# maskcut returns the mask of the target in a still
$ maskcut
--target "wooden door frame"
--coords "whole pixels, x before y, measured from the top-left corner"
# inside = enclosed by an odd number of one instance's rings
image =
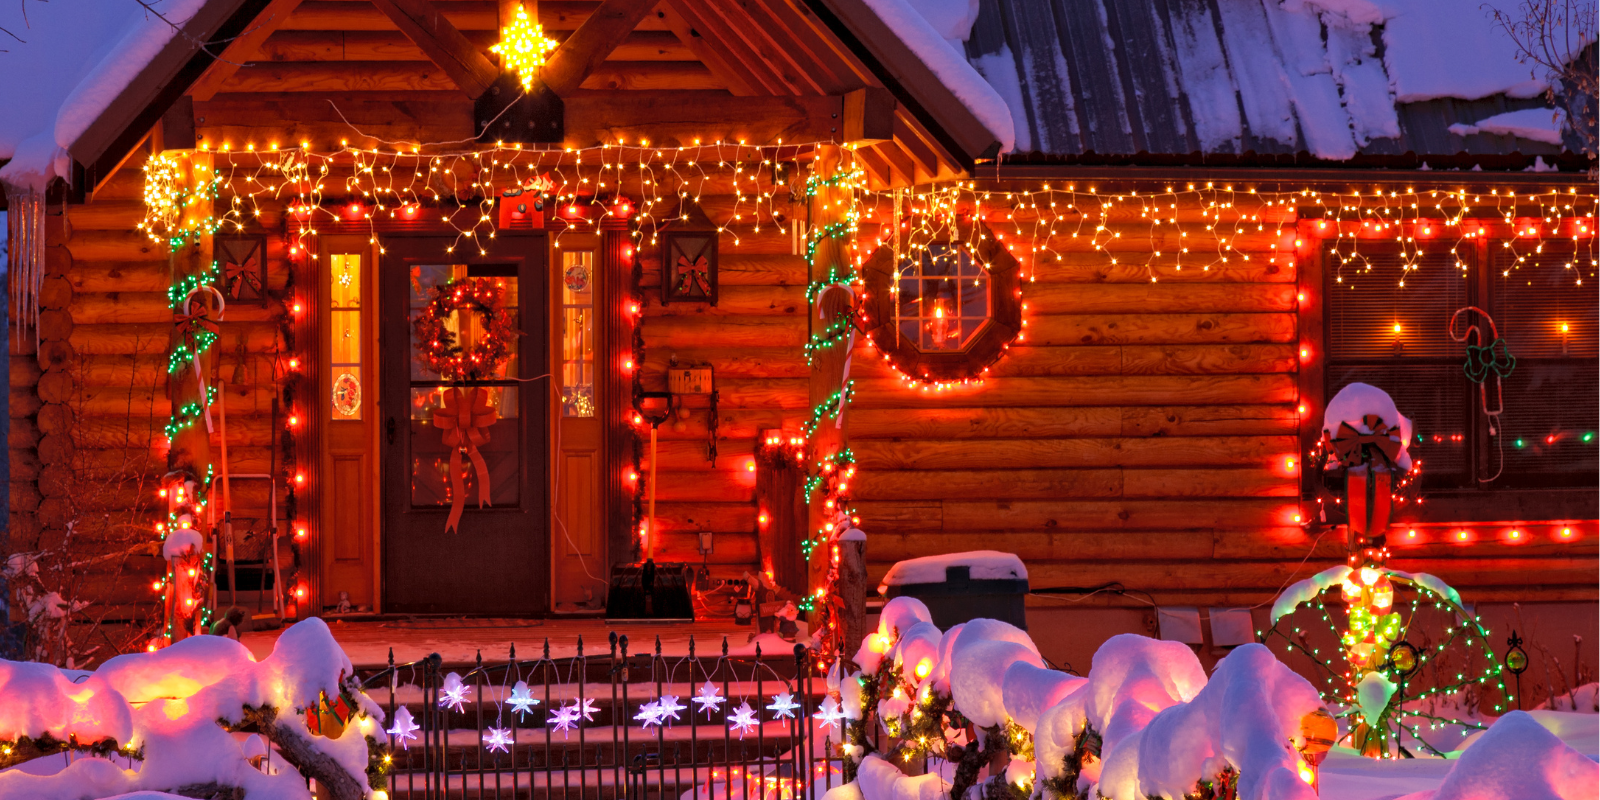
[[[640,287],[642,267],[638,260],[636,243],[624,220],[602,222],[596,263],[604,277],[605,313],[598,317],[604,324],[604,357],[597,367],[597,381],[605,387],[604,489],[606,547],[609,563],[605,568],[633,561],[639,497],[637,487],[624,477],[629,468],[637,471],[642,455],[642,443],[631,420],[636,407],[636,377],[642,367],[643,343],[640,326],[645,306]],[[622,370],[625,360],[635,364],[631,373]]]

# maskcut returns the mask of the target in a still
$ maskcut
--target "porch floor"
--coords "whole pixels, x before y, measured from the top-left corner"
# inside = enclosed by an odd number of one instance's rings
[[[446,664],[471,664],[480,652],[486,661],[504,661],[514,644],[519,661],[540,658],[547,640],[552,658],[575,657],[580,636],[587,656],[609,655],[609,632],[628,636],[630,655],[652,653],[659,636],[664,655],[687,655],[691,636],[699,655],[718,655],[726,636],[730,654],[750,655],[759,643],[763,656],[792,657],[794,644],[769,633],[756,637],[755,625],[740,626],[727,619],[688,622],[608,622],[602,617],[530,619],[506,619],[471,617],[382,618],[372,619],[328,619],[328,626],[357,669],[371,669],[386,666],[391,647],[396,663],[408,663],[438,652]],[[241,640],[258,659],[268,657],[282,629],[243,633]],[[803,622],[800,637],[803,642],[806,634]]]

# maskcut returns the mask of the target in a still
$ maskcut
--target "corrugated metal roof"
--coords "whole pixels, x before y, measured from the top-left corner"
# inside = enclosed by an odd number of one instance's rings
[[[1285,12],[1276,0],[982,0],[967,48],[968,59],[1016,109],[1017,147],[1005,160],[1101,163],[1286,165],[1333,164],[1521,169],[1538,157],[1553,166],[1580,170],[1588,165],[1569,129],[1563,146],[1505,135],[1450,133],[1452,124],[1470,125],[1506,111],[1549,107],[1543,98],[1519,99],[1499,95],[1479,100],[1442,99],[1395,104],[1384,69],[1382,36],[1319,24],[1315,16]]]

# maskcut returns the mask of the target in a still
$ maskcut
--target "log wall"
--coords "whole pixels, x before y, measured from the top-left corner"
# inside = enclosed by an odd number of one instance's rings
[[[94,620],[142,622],[160,614],[151,587],[164,570],[154,525],[166,515],[157,491],[167,468],[167,349],[172,317],[165,295],[170,282],[166,249],[135,229],[143,214],[141,173],[125,168],[84,205],[54,206],[38,355],[31,353],[31,337],[11,361],[12,543],[20,549],[59,547],[72,526],[71,552],[78,561],[96,560],[79,578],[75,591],[97,604],[88,612]],[[272,442],[273,351],[282,348],[276,320],[283,304],[275,299],[266,305],[230,304],[207,368],[225,383],[230,468],[233,473],[267,473]],[[232,493],[242,560],[265,556],[269,493],[265,481],[236,482]],[[268,288],[280,295],[289,279],[280,237],[268,236]]]

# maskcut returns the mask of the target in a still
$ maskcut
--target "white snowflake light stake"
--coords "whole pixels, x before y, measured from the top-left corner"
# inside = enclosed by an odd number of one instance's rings
[[[398,743],[404,748],[408,749],[410,741],[419,739],[417,732],[420,728],[414,721],[412,714],[407,707],[401,706],[395,710],[394,725],[386,731]]]
[[[823,700],[819,710],[813,716],[825,728],[838,728],[845,715],[835,698],[829,697]]]
[[[670,725],[669,720],[675,721],[679,720],[679,712],[688,708],[678,702],[679,697],[675,695],[664,695],[658,700],[659,721]]]
[[[706,712],[709,719],[712,712],[719,710],[720,705],[726,703],[726,698],[720,696],[718,688],[708,679],[700,689],[699,694],[690,699],[701,707],[697,710]]]
[[[527,683],[519,680],[513,687],[509,702],[516,714],[523,715],[532,711],[532,706],[537,705],[540,701],[532,697]]]
[[[585,698],[581,701],[582,705],[578,709],[578,713],[587,721],[594,722],[593,715],[598,712],[598,708],[594,704],[593,698]]]
[[[644,727],[647,732],[652,725],[660,725],[662,713],[659,700],[640,705],[640,712],[633,718],[642,722]]]
[[[452,672],[447,674],[441,688],[438,704],[440,708],[449,707],[459,712],[463,710],[467,689],[461,678],[457,673]]]
[[[760,723],[755,711],[747,702],[743,702],[728,718],[730,728],[739,731],[741,740],[749,732],[755,729]]]
[[[801,708],[800,704],[794,703],[792,694],[788,692],[782,692],[775,696],[772,704],[765,707],[773,713],[773,719],[778,720],[795,718],[794,710]]]
[[[483,743],[490,752],[498,751],[503,752],[508,752],[508,748],[512,741],[510,729],[495,727],[491,727],[484,738]]]
[[[564,733],[570,738],[570,732],[577,724],[582,715],[578,704],[575,700],[571,705],[561,707],[552,712],[547,720],[547,724],[553,724],[556,730]]]

